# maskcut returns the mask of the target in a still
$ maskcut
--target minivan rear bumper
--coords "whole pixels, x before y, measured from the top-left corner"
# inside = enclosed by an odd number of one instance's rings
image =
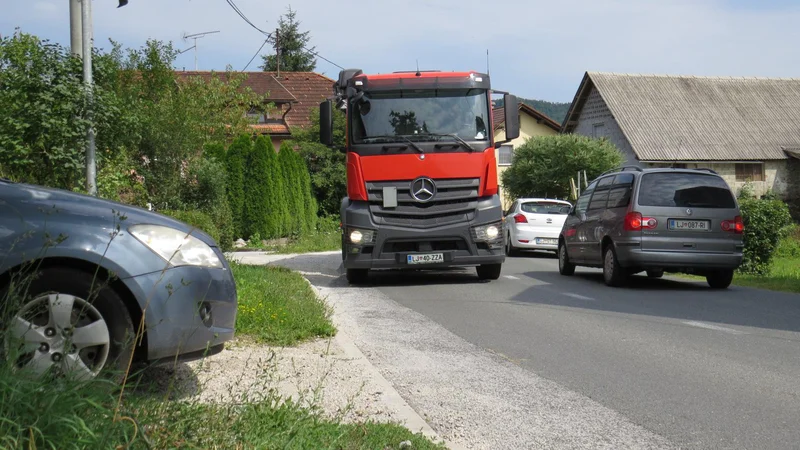
[[[723,269],[736,269],[742,264],[742,252],[722,253],[687,252],[675,251],[646,251],[636,248],[627,248],[619,245],[616,250],[620,264],[625,268],[652,269],[696,270]]]

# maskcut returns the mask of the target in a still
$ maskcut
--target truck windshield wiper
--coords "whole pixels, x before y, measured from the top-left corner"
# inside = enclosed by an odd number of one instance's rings
[[[423,134],[427,136],[444,137],[450,137],[454,139],[462,146],[467,149],[471,151],[475,150],[463,139],[456,134],[455,133],[451,134],[424,133],[426,134]]]
[[[381,136],[371,136],[363,139],[364,141],[373,140],[388,139],[395,140],[398,138],[407,143],[416,150],[420,153],[425,153],[423,149],[405,136],[403,135],[383,135]],[[386,146],[383,147],[386,149]]]

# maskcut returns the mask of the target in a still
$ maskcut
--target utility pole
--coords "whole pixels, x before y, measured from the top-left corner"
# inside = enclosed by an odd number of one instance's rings
[[[82,14],[81,7],[81,0],[69,0],[70,26],[70,50],[72,54],[82,58],[82,22],[81,18]]]
[[[87,104],[86,113],[86,118],[88,123],[87,134],[86,161],[86,189],[89,195],[97,196],[96,175],[96,160],[95,133],[93,119],[93,88],[92,65],[92,54],[93,46],[92,37],[91,0],[81,0],[82,42],[83,66],[83,79],[86,91]]]
[[[275,33],[275,42],[276,56],[277,74],[277,78],[280,78],[280,62],[281,58],[280,45],[280,39],[279,30],[280,29],[276,28]]]

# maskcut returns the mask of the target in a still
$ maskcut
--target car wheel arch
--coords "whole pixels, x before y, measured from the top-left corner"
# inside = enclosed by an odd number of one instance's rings
[[[608,236],[606,236],[602,239],[601,244],[601,250],[600,254],[605,256],[605,253],[606,249],[610,246],[614,247],[614,243],[613,240]]]
[[[90,275],[97,273],[97,280],[108,280],[112,272],[103,266],[79,258],[61,257],[47,257],[40,259],[25,262],[9,269],[0,275],[0,293],[7,288],[12,276],[25,270],[29,267],[35,267],[40,270],[44,269],[61,268],[75,269]],[[142,319],[143,312],[133,293],[120,279],[116,278],[109,285],[122,300],[137,331]],[[134,349],[134,356],[136,360],[147,360],[147,333],[146,326],[142,337]]]

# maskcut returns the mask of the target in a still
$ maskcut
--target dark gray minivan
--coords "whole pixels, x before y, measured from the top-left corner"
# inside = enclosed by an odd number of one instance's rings
[[[723,178],[710,169],[683,169],[663,168],[645,169],[633,166],[608,171],[590,183],[580,196],[563,225],[559,238],[559,272],[563,275],[573,275],[576,266],[603,268],[604,281],[610,286],[622,286],[630,275],[645,271],[650,278],[659,278],[665,272],[682,272],[705,276],[711,288],[724,289],[731,284],[734,272],[742,262],[744,225],[735,196]]]

